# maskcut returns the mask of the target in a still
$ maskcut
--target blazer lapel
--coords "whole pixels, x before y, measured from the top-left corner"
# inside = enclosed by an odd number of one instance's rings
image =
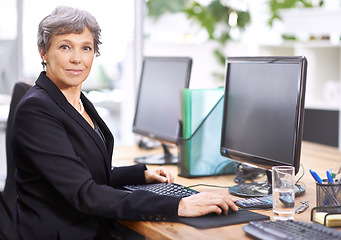
[[[106,146],[104,145],[102,140],[88,123],[73,107],[67,100],[63,94],[55,84],[47,77],[46,78],[45,72],[42,72],[36,82],[36,84],[42,88],[49,93],[49,94],[55,101],[64,112],[65,112],[77,122],[89,135],[93,139],[97,146],[100,150],[105,160],[106,170],[107,168],[108,180],[109,178],[111,167],[111,157],[113,149],[113,137],[110,131],[102,120],[97,113],[94,107],[88,99],[81,93],[81,98],[85,108],[98,124],[103,132],[106,139]]]
[[[114,142],[113,136],[111,132],[105,123],[102,119],[98,114],[93,105],[84,95],[82,92],[81,97],[81,99],[84,105],[84,107],[89,113],[92,117],[97,123],[101,130],[106,140],[106,146],[107,152],[111,155],[112,155]]]

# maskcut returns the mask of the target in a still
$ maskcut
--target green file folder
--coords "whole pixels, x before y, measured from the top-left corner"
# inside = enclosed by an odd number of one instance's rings
[[[220,88],[216,89],[184,89],[182,92],[182,117],[181,121],[182,125],[181,136],[178,142],[178,147],[179,151],[178,158],[179,159],[178,163],[179,175],[185,177],[193,177],[217,175],[228,174],[234,173],[237,163],[230,159],[221,156],[220,153],[221,129],[222,125],[222,119],[224,100],[224,89]]]

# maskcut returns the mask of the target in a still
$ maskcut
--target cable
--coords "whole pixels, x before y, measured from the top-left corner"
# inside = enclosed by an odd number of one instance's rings
[[[302,168],[302,174],[298,179],[295,184],[296,184],[301,180],[304,175],[305,171],[304,167],[301,163],[300,165]]]
[[[187,188],[192,188],[200,186],[210,187],[221,188],[229,188],[229,186],[222,186],[209,184],[205,184],[199,183],[200,184],[196,184],[188,186]]]
[[[200,184],[196,184],[192,185],[186,187],[188,188],[192,188],[200,186],[210,187],[221,188],[227,188],[227,189],[231,187],[229,186],[222,186],[218,185],[208,184],[198,183]],[[304,175],[305,171],[305,170],[302,164],[300,165],[302,168],[302,174],[295,183],[295,185],[301,180]],[[232,162],[229,163],[225,166],[225,168],[229,166]],[[227,162],[223,162],[219,164],[218,167],[224,163],[225,163]]]

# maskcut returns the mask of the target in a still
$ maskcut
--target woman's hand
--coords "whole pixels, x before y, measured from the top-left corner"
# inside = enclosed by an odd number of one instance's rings
[[[145,173],[145,177],[146,183],[154,183],[161,182],[170,183],[174,182],[174,179],[172,175],[163,167],[159,167],[153,170],[146,170]]]
[[[206,192],[202,192],[197,194],[187,197],[181,199],[179,203],[178,211],[178,215],[184,217],[195,217],[205,215],[211,213],[217,213],[218,215],[223,214],[227,215],[229,208],[237,212],[238,208],[234,203],[234,202],[230,196],[226,194]]]

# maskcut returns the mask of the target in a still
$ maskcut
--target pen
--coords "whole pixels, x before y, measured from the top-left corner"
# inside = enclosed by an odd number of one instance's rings
[[[331,171],[326,171],[327,176],[328,180],[328,183],[333,184],[334,184],[334,181],[332,176],[330,172]],[[335,189],[333,185],[332,188],[332,190],[335,197],[337,200],[337,194],[339,190],[340,189]]]
[[[324,186],[321,186],[321,188],[324,192],[325,194],[329,196],[329,198],[323,201],[333,200],[336,205],[334,206],[340,206],[340,204],[336,198],[335,195],[334,195],[327,190]],[[309,170],[311,174],[317,183],[323,183],[322,179],[319,177],[317,173],[310,169],[311,170]],[[327,203],[328,202],[324,203],[327,204]],[[332,199],[329,199],[330,198]]]
[[[334,181],[332,176],[330,172],[328,171],[326,171],[327,176],[328,180],[328,183],[330,183],[334,184]]]
[[[311,174],[317,183],[322,183],[323,182],[321,178],[319,177],[317,173],[310,169],[311,170],[309,170]]]

